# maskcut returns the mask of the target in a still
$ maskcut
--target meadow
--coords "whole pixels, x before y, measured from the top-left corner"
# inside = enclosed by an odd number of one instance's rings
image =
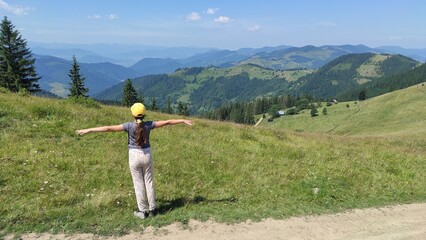
[[[155,184],[159,215],[143,221],[133,216],[136,205],[131,178],[128,168],[127,133],[97,133],[81,136],[75,135],[75,130],[102,125],[114,125],[133,120],[127,108],[49,99],[2,92],[0,98],[0,236],[33,232],[66,233],[93,233],[103,235],[121,235],[133,230],[142,232],[147,226],[159,227],[176,222],[187,223],[191,219],[234,223],[248,220],[257,221],[267,218],[281,219],[296,216],[340,212],[347,209],[373,207],[426,201],[426,139],[423,134],[415,134],[410,127],[407,134],[393,126],[385,134],[374,126],[386,117],[376,118],[372,116],[364,123],[371,126],[370,130],[362,131],[363,127],[353,127],[359,134],[352,134],[341,125],[329,133],[334,123],[317,132],[308,132],[310,124],[307,119],[304,126],[291,128],[262,125],[257,127],[193,118],[194,126],[176,125],[154,130],[151,134],[151,142],[155,167]],[[148,112],[147,120],[162,120],[181,116]],[[424,122],[421,114],[418,118],[410,117],[410,121]],[[316,118],[333,116],[332,106],[328,115]],[[367,101],[362,103],[362,110],[367,105]],[[389,135],[398,131],[397,137]]]
[[[400,138],[415,138],[424,139],[426,132],[426,113],[424,110],[424,103],[426,99],[426,89],[425,82],[408,88],[392,92],[364,101],[339,102],[328,107],[324,101],[318,109],[318,116],[311,117],[309,109],[303,110],[300,114],[287,116],[276,119],[271,123],[262,122],[263,126],[280,129],[284,128],[296,131],[308,132],[327,133],[349,136],[372,136]],[[323,114],[323,108],[327,108],[327,115]]]

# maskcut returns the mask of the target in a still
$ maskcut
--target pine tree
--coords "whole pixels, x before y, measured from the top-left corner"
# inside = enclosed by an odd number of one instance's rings
[[[190,115],[189,113],[189,109],[188,104],[184,103],[183,103],[179,101],[178,104],[177,111],[178,115],[188,116]]]
[[[358,99],[361,101],[364,101],[366,98],[366,90],[361,90],[359,93]]]
[[[35,92],[40,90],[38,84],[36,84],[40,77],[38,77],[35,68],[35,61],[29,48],[28,49],[26,40],[21,37],[19,31],[15,30],[13,24],[5,16],[1,23],[0,42],[0,87],[4,87],[13,92],[17,92],[24,89],[30,92]]]
[[[312,118],[313,117],[318,116],[318,111],[316,107],[312,108],[310,112]]]
[[[132,106],[134,103],[139,102],[140,99],[138,99],[137,93],[133,86],[131,81],[129,80],[131,79],[127,79],[124,86],[122,100],[122,105],[128,107]]]
[[[171,114],[173,114],[173,109],[172,109],[170,96],[167,97],[166,106],[166,113]]]
[[[138,102],[142,103],[143,105],[145,101],[142,91],[139,96],[138,94]]]
[[[183,115],[183,110],[184,106],[183,108],[183,103],[179,101],[178,103],[177,110],[178,115]]]
[[[71,85],[69,97],[86,97],[86,92],[87,94],[88,90],[84,85],[85,78],[80,74],[80,67],[78,64],[75,56],[73,56],[73,63],[68,75],[70,77],[71,81],[70,85]]]
[[[153,97],[151,103],[151,110],[154,111],[158,111],[158,109],[157,102],[155,97]]]

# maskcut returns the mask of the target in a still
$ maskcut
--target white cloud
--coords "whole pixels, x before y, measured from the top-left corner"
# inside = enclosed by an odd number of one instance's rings
[[[98,14],[94,14],[96,15],[88,16],[89,19],[101,19],[102,17]]]
[[[118,19],[118,16],[114,14],[110,14],[108,17],[109,20],[114,20]]]
[[[26,15],[30,9],[31,8],[26,7],[14,6],[10,5],[3,0],[0,0],[0,9],[2,9],[6,10],[6,11],[16,15]]]
[[[336,27],[337,25],[336,23],[328,21],[322,21],[317,24],[318,25],[324,27]]]
[[[249,28],[248,26],[247,31],[256,32],[263,30],[262,29],[259,25],[255,25],[250,27]]]
[[[118,16],[114,14],[106,15],[108,16],[102,17],[102,16],[98,14],[95,14],[87,17],[90,19],[99,20],[103,19],[107,19],[112,21],[118,19]]]
[[[207,11],[204,12],[205,14],[212,15],[216,13],[218,10],[219,12],[219,8],[208,8]]]
[[[214,19],[214,22],[222,24],[227,24],[233,21],[228,17],[224,16],[220,16],[219,18]]]
[[[196,12],[191,12],[193,13],[188,14],[186,18],[186,21],[199,21],[201,18],[200,14]]]

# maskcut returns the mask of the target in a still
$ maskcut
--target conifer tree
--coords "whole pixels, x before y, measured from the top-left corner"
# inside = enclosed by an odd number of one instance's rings
[[[151,103],[151,110],[154,111],[158,111],[158,107],[157,104],[156,99],[157,98],[153,97]]]
[[[122,102],[123,106],[129,107],[133,105],[135,103],[139,101],[136,90],[134,88],[130,79],[127,79],[123,90]]]
[[[138,94],[138,102],[142,103],[143,105],[145,101],[142,91],[139,96]]]
[[[24,89],[30,92],[35,92],[40,90],[37,81],[41,78],[37,76],[35,68],[35,61],[29,48],[28,49],[26,40],[21,37],[20,32],[14,29],[14,25],[9,21],[7,17],[4,17],[1,23],[0,42],[0,87],[3,87],[13,92],[17,92]]]
[[[187,116],[191,115],[189,113],[189,109],[188,104],[184,103],[183,104],[180,100],[178,103],[177,112],[180,115]]]
[[[364,101],[366,98],[366,90],[361,90],[359,93],[358,99],[361,101]]]
[[[173,114],[173,109],[172,109],[170,96],[167,97],[166,106],[166,113],[171,114]]]
[[[68,75],[70,77],[71,81],[70,85],[71,85],[69,97],[86,97],[86,92],[87,94],[88,90],[84,85],[85,78],[80,74],[80,67],[78,64],[75,56],[73,56],[73,63]]]
[[[310,112],[312,118],[313,117],[318,116],[318,111],[316,107],[312,108]]]

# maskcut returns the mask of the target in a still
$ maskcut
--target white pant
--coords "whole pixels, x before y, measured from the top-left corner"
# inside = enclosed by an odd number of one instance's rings
[[[153,210],[156,208],[155,199],[154,183],[153,166],[153,162],[150,147],[145,149],[129,149],[129,166],[133,181],[137,203],[139,211],[145,212],[148,210]]]

